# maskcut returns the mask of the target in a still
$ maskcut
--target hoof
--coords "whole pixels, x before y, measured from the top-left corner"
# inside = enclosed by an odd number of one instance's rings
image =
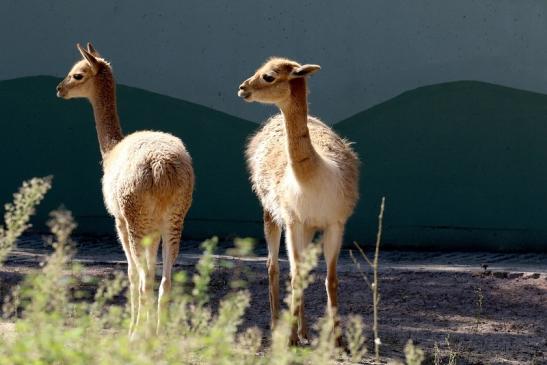
[[[293,347],[301,345],[300,344],[300,343],[298,335],[294,335],[294,334],[290,336],[289,341],[289,346]]]
[[[349,347],[347,343],[343,337],[342,336],[338,336],[335,340],[335,346],[340,350],[348,354],[350,353]]]
[[[306,331],[299,334],[300,345],[303,346],[309,346],[311,343],[309,339],[309,337],[307,331]]]
[[[295,336],[291,336],[291,337],[289,340],[289,346],[292,347],[306,347],[311,345],[311,343],[307,336],[303,337]]]
[[[130,342],[134,342],[137,338],[137,336],[136,331],[134,331],[130,333],[129,336],[129,340]]]

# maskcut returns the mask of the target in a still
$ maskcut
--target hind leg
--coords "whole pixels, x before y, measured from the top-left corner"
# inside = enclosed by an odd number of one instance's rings
[[[156,259],[149,260],[148,263],[145,257],[152,254],[143,247],[142,243],[146,235],[137,233],[133,234],[130,232],[129,236],[130,238],[132,253],[134,257],[134,261],[136,265],[139,281],[138,291],[139,297],[137,313],[135,324],[135,328],[139,328],[143,322],[146,323],[149,321],[150,313],[150,308],[153,302],[153,292],[154,272],[151,268],[151,261]],[[157,241],[160,237],[157,237],[155,242],[151,243],[157,247]]]
[[[157,311],[157,332],[160,331],[161,324],[168,314],[166,310],[172,286],[172,270],[179,252],[183,220],[183,215],[176,215],[171,218],[167,228],[166,228],[162,234],[162,259],[163,263],[161,283],[159,289],[159,295]]]
[[[139,280],[138,292],[139,296],[135,326],[137,329],[144,322],[149,320],[150,299],[153,298],[153,270],[150,269],[155,265],[155,258],[157,251],[159,235],[152,233],[151,226],[151,221],[148,217],[144,216],[133,217],[126,214],[126,217],[131,254],[135,265]],[[137,209],[137,207],[133,207],[132,211],[142,212],[142,209]],[[155,247],[156,251],[152,252]]]
[[[129,336],[133,333],[136,320],[138,293],[139,279],[137,269],[131,253],[128,232],[125,220],[122,218],[116,218],[116,227],[127,261],[128,279],[129,283],[130,301],[130,306],[131,320],[129,330]]]
[[[147,296],[146,300],[147,304],[146,309],[146,321],[150,321],[150,312],[154,305],[155,301],[155,295],[153,290],[155,281],[156,267],[158,249],[160,244],[161,236],[159,232],[154,232],[146,235],[147,244],[145,247],[146,277],[146,285],[148,288]]]

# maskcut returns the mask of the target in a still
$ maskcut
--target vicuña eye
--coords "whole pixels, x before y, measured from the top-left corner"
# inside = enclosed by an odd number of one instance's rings
[[[262,77],[265,81],[270,83],[274,81],[275,79],[276,78],[272,76],[267,74],[264,74]]]
[[[77,80],[81,80],[83,77],[83,75],[81,74],[75,74],[74,73],[73,78]]]

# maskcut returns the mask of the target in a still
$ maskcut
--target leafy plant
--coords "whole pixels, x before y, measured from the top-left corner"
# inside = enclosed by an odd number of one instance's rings
[[[51,186],[52,176],[41,178],[34,178],[24,182],[18,191],[13,196],[13,202],[5,205],[5,210],[4,219],[5,225],[0,227],[0,264],[2,264],[9,253],[14,247],[17,240],[25,230],[32,226],[28,223],[30,218],[35,212],[35,208],[44,197]]]
[[[212,276],[221,263],[213,254],[218,242],[216,236],[202,244],[203,252],[192,276],[182,271],[174,273],[174,284],[165,319],[159,333],[151,326],[140,328],[138,335],[131,338],[127,335],[130,317],[126,303],[127,279],[121,270],[110,278],[102,280],[90,296],[88,284],[93,282],[82,266],[72,261],[75,251],[70,237],[76,225],[71,213],[62,207],[50,214],[49,226],[52,234],[47,241],[54,250],[41,267],[26,277],[21,285],[13,289],[11,295],[4,299],[4,317],[15,324],[13,336],[5,337],[0,334],[0,365],[55,364],[303,364],[323,365],[333,363],[339,359],[350,359],[358,363],[365,354],[362,320],[358,317],[349,318],[347,335],[349,356],[335,346],[335,339],[329,317],[322,318],[317,325],[318,335],[308,347],[292,348],[288,343],[291,324],[294,319],[287,310],[283,312],[269,344],[263,341],[263,334],[258,327],[242,328],[244,315],[250,304],[250,294],[244,285],[230,285],[230,291],[218,304],[212,301],[209,293]],[[28,217],[50,186],[50,179],[34,179],[26,183],[6,210],[6,229],[2,230],[2,246],[5,253],[28,225]],[[302,261],[299,284],[294,292],[299,296],[313,280],[312,270],[316,266],[320,248],[311,244]],[[252,252],[252,241],[243,239],[236,242],[236,250],[231,252],[240,258]]]

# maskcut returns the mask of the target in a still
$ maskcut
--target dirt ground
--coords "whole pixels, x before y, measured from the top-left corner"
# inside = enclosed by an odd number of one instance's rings
[[[458,364],[547,364],[547,254],[501,254],[481,252],[450,252],[385,251],[381,253],[380,292],[380,326],[381,350],[386,362],[393,359],[402,359],[404,344],[410,339],[429,354],[431,364],[436,343],[443,358],[442,364],[447,364],[450,355],[456,356]],[[230,290],[228,283],[236,273],[246,280],[252,299],[251,306],[246,313],[243,327],[258,326],[267,336],[269,321],[268,280],[264,263],[266,253],[263,247],[257,247],[254,257],[242,260],[218,254],[218,260],[232,260],[237,268],[229,270],[220,267],[214,273],[211,284],[214,305]],[[362,315],[365,321],[367,334],[371,337],[372,309],[371,293],[349,256],[348,250],[341,253],[339,268],[339,292],[340,312],[343,319],[352,314]],[[125,270],[123,253],[112,237],[78,238],[76,259],[84,265],[86,273],[100,278],[111,275],[114,271]],[[40,237],[30,236],[25,238],[0,271],[0,294],[3,298],[12,286],[19,282],[26,273],[36,269],[50,249],[45,248]],[[326,299],[324,284],[324,262],[314,271],[317,279],[305,293],[307,319],[311,325],[324,314]],[[183,242],[176,270],[192,271],[200,252],[198,242]],[[287,260],[281,259],[281,280],[285,283],[289,276]],[[12,326],[8,323],[1,323],[0,331],[8,335]]]

